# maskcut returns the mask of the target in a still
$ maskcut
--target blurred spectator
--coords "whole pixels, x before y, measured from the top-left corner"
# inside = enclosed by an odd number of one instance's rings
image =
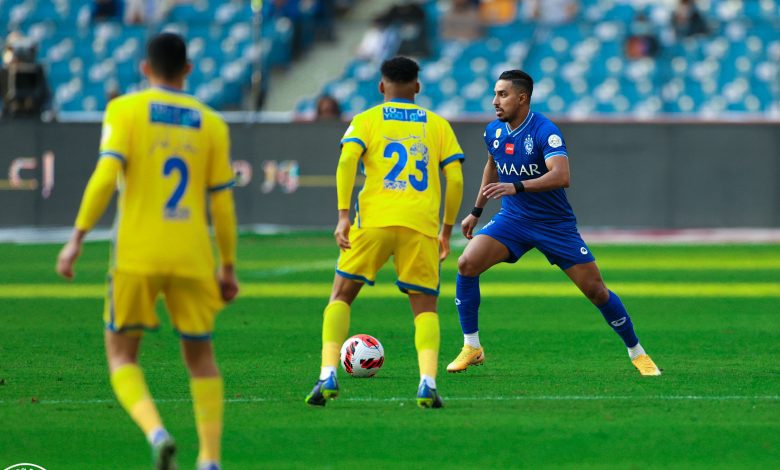
[[[107,103],[120,96],[121,96],[121,94],[118,86],[114,83],[113,83],[106,87],[106,101]]]
[[[700,13],[693,0],[680,0],[672,16],[672,24],[677,37],[680,38],[708,33],[708,27],[701,13]]]
[[[336,4],[336,0],[319,0],[317,3],[315,12],[316,24],[316,38],[327,41],[332,41],[336,40],[334,24],[334,20],[337,8]]]
[[[324,95],[319,97],[316,103],[316,120],[341,120],[341,109],[337,100],[329,95]]]
[[[517,17],[517,0],[484,0],[480,2],[479,7],[481,17],[484,24],[495,25],[507,24],[513,22]]]
[[[397,29],[399,41],[397,54],[416,57],[428,57],[431,53],[431,46],[429,41],[425,11],[417,0],[395,5],[393,6],[383,14],[386,23]]]
[[[625,53],[627,58],[634,59],[638,59],[648,57],[654,57],[659,52],[659,40],[655,34],[653,26],[646,15],[640,11],[636,16],[629,30],[629,35],[625,43]]]
[[[450,40],[471,41],[481,38],[483,33],[479,10],[472,0],[451,0],[451,5],[449,10],[443,15],[440,26],[442,38]]]
[[[2,100],[2,110],[3,116],[14,117],[40,117],[41,113],[48,105],[50,96],[44,70],[41,64],[37,63],[37,47],[35,43],[17,33],[11,33],[7,39],[3,54],[3,63],[0,72],[0,96]]]
[[[301,5],[303,2],[307,8],[313,7],[311,0],[270,0],[263,3],[263,17],[267,20],[273,20],[279,18],[286,18],[291,22],[293,34],[292,43],[292,54],[293,58],[299,57],[304,51],[305,46],[304,41],[304,32],[303,28],[305,27],[302,16]]]
[[[389,25],[384,14],[373,19],[372,26],[365,32],[356,52],[357,57],[361,59],[376,62],[380,62],[389,58],[395,55],[398,49],[399,39],[397,29]]]
[[[533,21],[545,25],[558,25],[568,23],[574,20],[579,10],[579,0],[525,0],[523,6],[523,15],[526,20]]]
[[[125,0],[124,17],[124,22],[129,25],[150,24],[156,24],[164,21],[172,9],[179,4],[192,3],[193,0]]]
[[[124,20],[125,24],[132,25],[145,24],[148,18],[153,17],[154,12],[149,10],[146,0],[126,0],[126,3],[124,15]]]
[[[93,0],[91,14],[91,21],[109,21],[121,18],[122,14],[122,4],[120,0]]]

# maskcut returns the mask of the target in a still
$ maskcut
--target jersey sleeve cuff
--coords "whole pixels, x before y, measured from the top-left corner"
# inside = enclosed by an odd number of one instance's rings
[[[557,152],[552,152],[547,154],[544,156],[544,160],[546,160],[549,158],[557,156],[563,156],[567,158],[568,158],[568,156],[566,152],[562,151],[555,151]]]
[[[356,143],[360,145],[363,149],[364,153],[367,149],[366,145],[362,140],[358,138],[350,137],[351,138],[346,138],[341,140],[341,144],[343,145],[350,142]]]
[[[112,158],[119,160],[122,164],[126,164],[126,159],[124,155],[118,152],[110,151],[101,151],[99,154],[99,158],[107,157]]]
[[[464,154],[460,153],[459,154],[455,154],[444,159],[440,164],[440,168],[444,168],[447,165],[457,160],[462,161],[466,160]]]
[[[231,181],[221,184],[208,187],[208,192],[211,193],[220,191],[234,187],[236,184],[235,180],[231,180]]]

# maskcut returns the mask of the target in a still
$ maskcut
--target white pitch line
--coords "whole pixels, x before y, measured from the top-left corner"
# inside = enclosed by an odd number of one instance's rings
[[[716,401],[720,400],[737,401],[748,401],[752,400],[767,401],[780,401],[780,395],[759,395],[755,396],[741,395],[712,396],[696,395],[602,395],[543,395],[539,396],[497,396],[475,397],[442,397],[446,401],[623,401],[636,400],[687,401]],[[34,404],[49,405],[108,404],[117,403],[115,399],[55,400],[44,400],[35,401]],[[389,397],[385,398],[371,397],[362,397],[340,398],[337,401],[352,402],[401,402],[412,401],[415,397]],[[226,403],[284,402],[295,402],[299,400],[275,398],[251,397],[225,398]],[[189,403],[192,399],[186,398],[164,398],[153,400],[157,403]],[[20,401],[0,400],[0,405],[20,403]],[[27,403],[25,399],[22,403]]]

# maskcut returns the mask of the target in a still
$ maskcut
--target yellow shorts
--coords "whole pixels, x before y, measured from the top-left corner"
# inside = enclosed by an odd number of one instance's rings
[[[397,277],[396,283],[403,293],[422,293],[432,295],[439,295],[439,244],[437,238],[428,236],[409,228],[397,226],[389,227],[359,227],[352,225],[350,232],[351,249],[341,251],[337,266],[336,273],[346,278],[374,285],[377,271],[384,265],[391,255],[393,256]]]
[[[162,292],[173,326],[183,339],[202,340],[210,339],[214,329],[215,317],[223,305],[216,279],[196,279],[159,275],[148,275],[119,272],[112,272],[108,278],[108,289],[104,312],[104,321],[108,330],[115,332],[150,329],[158,329],[159,321],[155,307],[158,296]]]

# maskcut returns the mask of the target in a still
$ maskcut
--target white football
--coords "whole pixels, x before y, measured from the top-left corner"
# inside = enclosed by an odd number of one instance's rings
[[[375,338],[366,334],[359,334],[351,337],[345,341],[341,348],[341,354],[340,356],[342,368],[349,374],[354,377],[372,377],[377,373],[384,363],[384,349],[380,342]]]

